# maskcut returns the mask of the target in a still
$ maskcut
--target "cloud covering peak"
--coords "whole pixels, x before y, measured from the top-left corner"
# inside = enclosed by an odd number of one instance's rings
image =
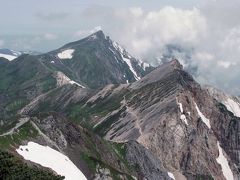
[[[134,7],[126,9],[118,9],[106,11],[104,16],[108,15],[109,19],[104,24],[104,21],[99,21],[104,30],[114,39],[118,41],[135,56],[149,62],[155,63],[168,53],[169,58],[178,58],[185,68],[190,71],[201,84],[210,84],[233,94],[240,95],[240,73],[239,69],[240,61],[240,21],[234,17],[239,13],[235,11],[231,12],[232,6],[230,5],[224,6],[223,3],[220,9],[214,1],[202,7],[195,7],[188,9],[182,9],[169,6],[158,9],[160,10],[147,11],[140,7]],[[228,21],[232,21],[227,23],[225,17],[222,17],[222,13],[228,12]],[[170,51],[169,47],[175,47]],[[101,19],[101,16],[96,19]]]

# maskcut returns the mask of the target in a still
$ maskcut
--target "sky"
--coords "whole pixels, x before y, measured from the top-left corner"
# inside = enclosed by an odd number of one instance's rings
[[[121,44],[134,56],[147,62],[156,63],[160,61],[164,54],[166,54],[168,45],[173,45],[179,49],[171,52],[173,56],[179,59],[186,69],[190,70],[199,83],[205,84],[209,84],[230,93],[240,95],[240,31],[240,0],[164,0],[123,0],[119,1],[105,0],[70,0],[66,1],[60,0],[0,0],[1,5],[0,16],[1,27],[0,30],[0,48],[10,48],[16,50],[31,50],[45,52],[55,49],[69,42],[80,39],[101,28],[105,34]]]

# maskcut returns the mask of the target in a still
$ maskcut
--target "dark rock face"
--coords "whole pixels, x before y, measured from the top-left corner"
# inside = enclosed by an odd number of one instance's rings
[[[89,179],[96,179],[94,178],[101,175],[101,171],[98,173],[94,173],[96,169],[92,169],[90,168],[107,169],[110,173],[109,167],[111,167],[111,171],[119,173],[115,176],[121,176],[122,179],[128,179],[127,177],[136,174],[130,171],[128,165],[124,163],[115,151],[114,147],[113,147],[108,143],[93,134],[86,129],[76,125],[58,114],[54,113],[53,114],[49,114],[42,114],[37,117],[33,117],[32,121],[40,130],[44,135],[39,141],[41,144],[45,144],[60,151],[68,156],[81,170]],[[109,175],[111,179],[112,177],[111,172]],[[86,158],[88,159],[86,162]],[[104,175],[102,178],[104,179]]]
[[[134,141],[129,141],[126,146],[127,146],[126,154],[126,158],[129,163],[137,169],[138,173],[138,179],[158,180],[160,179],[165,180],[170,180],[172,179],[168,176],[166,171],[164,170],[163,169],[162,165],[158,158],[157,158],[148,150],[144,147],[138,143]]]
[[[206,178],[225,179],[221,167],[217,160],[219,153],[217,145],[218,140],[225,153],[225,155],[236,179],[239,175],[238,168],[239,138],[239,122],[237,117],[231,116],[231,113],[224,112],[224,107],[219,106],[219,103],[210,96],[208,92],[201,88],[193,79],[190,75],[180,69],[178,65],[173,61],[154,71],[139,81],[135,82],[130,88],[130,94],[126,95],[126,99],[122,106],[126,107],[124,112],[121,113],[111,126],[111,128],[105,135],[106,139],[119,142],[132,140],[136,140],[145,147],[149,149],[162,163],[167,170],[172,170],[175,176],[183,176],[188,179]],[[204,119],[209,119],[211,127],[209,128]],[[202,113],[204,117],[201,117],[199,113]]]
[[[215,97],[210,96],[207,90],[203,90],[202,93],[202,97],[204,98],[199,99],[200,105],[201,103],[203,107],[204,105],[203,111],[210,117],[212,125],[212,129],[215,135],[220,142],[222,147],[228,156],[229,162],[230,162],[230,166],[237,175],[235,177],[239,178],[240,171],[239,170],[239,156],[240,148],[239,141],[240,125],[239,127],[240,122],[240,118],[235,116],[232,112],[228,111],[226,107],[220,102],[214,99],[211,101],[208,100]]]

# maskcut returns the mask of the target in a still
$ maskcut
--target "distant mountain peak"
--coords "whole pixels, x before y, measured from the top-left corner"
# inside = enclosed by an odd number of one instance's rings
[[[105,36],[104,32],[101,30],[99,30],[95,32],[91,35],[95,35],[94,34],[98,36]]]
[[[0,49],[0,57],[2,57],[9,60],[10,61],[15,59],[21,55],[22,55],[22,52],[17,51],[9,49],[5,49],[7,48],[3,49]]]
[[[130,55],[123,47],[116,42],[112,40],[104,34],[102,30],[99,30],[84,38],[80,40],[73,42],[69,43],[58,49],[54,51],[47,53],[42,56],[41,61],[54,69],[58,69],[58,71],[62,71],[67,76],[73,80],[82,84],[86,85],[86,87],[94,88],[98,88],[110,84],[126,84],[134,82],[142,78],[146,74],[151,71],[151,66],[139,60]]]
[[[95,32],[88,36],[87,39],[93,40],[100,39],[106,39],[106,37],[103,31],[101,30],[99,30]]]

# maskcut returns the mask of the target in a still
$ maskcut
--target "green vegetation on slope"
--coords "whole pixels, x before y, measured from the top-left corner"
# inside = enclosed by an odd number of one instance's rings
[[[94,116],[103,117],[107,115],[108,113],[113,111],[117,109],[121,106],[122,96],[114,96],[98,102],[92,106],[90,105],[92,104],[84,104],[86,105],[80,104],[72,105],[67,111],[69,115],[68,116],[68,117],[76,122],[79,122],[82,126],[86,127],[86,126],[91,128],[92,126],[90,121]]]
[[[32,126],[30,122],[27,122],[17,130],[11,135],[1,136],[0,139],[0,149],[6,149],[6,150],[11,148],[11,146],[15,146],[20,144],[21,142],[21,141],[36,137],[38,133],[36,129]]]
[[[0,179],[7,180],[60,180],[64,179],[64,177],[55,175],[52,173],[45,171],[42,170],[36,167],[30,167],[25,164],[11,154],[7,152],[0,150]]]
[[[25,106],[26,105],[28,101],[24,98],[20,98],[22,99],[18,99],[14,100],[8,104],[5,108],[7,112],[12,113],[16,113],[17,111],[18,110]]]

